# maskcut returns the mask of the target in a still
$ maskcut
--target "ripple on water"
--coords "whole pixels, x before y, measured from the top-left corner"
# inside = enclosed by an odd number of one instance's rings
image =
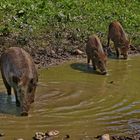
[[[90,134],[94,135],[94,132],[99,134],[108,132],[117,134],[122,133],[127,133],[132,130],[140,130],[140,108],[139,110],[140,102],[140,93],[139,95],[140,87],[139,85],[140,81],[139,75],[140,67],[140,59],[135,59],[131,59],[126,61],[122,60],[109,60],[108,69],[109,75],[105,76],[98,75],[90,71],[89,74],[84,65],[81,64],[77,69],[72,68],[69,64],[67,64],[61,67],[57,67],[44,71],[44,76],[42,70],[42,77],[40,77],[40,82],[37,89],[35,103],[31,105],[31,109],[28,117],[21,118],[16,116],[12,118],[11,115],[15,116],[16,114],[15,100],[12,95],[12,98],[9,103],[7,95],[0,94],[0,108],[1,114],[4,114],[6,116],[0,115],[0,122],[1,128],[11,133],[11,131],[16,134],[21,134],[26,130],[31,133],[37,130],[45,130],[48,128],[53,128],[60,129],[63,134],[63,132],[73,134],[78,136],[84,132],[88,135]],[[10,118],[7,116],[11,113]],[[80,64],[77,63],[75,67]],[[2,87],[3,90],[3,84]]]
[[[65,115],[72,114],[79,111],[79,113],[81,108],[81,111],[85,109],[82,108],[89,109],[92,105],[93,104],[94,104],[91,99],[87,100],[84,100],[80,99],[80,97],[83,93],[83,91],[81,90],[78,91],[72,90],[68,93],[64,93],[66,92],[59,90],[61,89],[55,89],[53,90],[49,90],[49,94],[45,94],[40,96],[37,101],[36,106],[37,108],[41,107],[41,109],[37,109],[37,111],[41,111],[45,113],[47,108],[49,108],[49,106],[47,107],[45,107],[47,103],[45,102],[48,102],[54,105],[53,108],[51,108],[50,112],[53,113],[61,115]],[[44,104],[44,108],[43,106]]]

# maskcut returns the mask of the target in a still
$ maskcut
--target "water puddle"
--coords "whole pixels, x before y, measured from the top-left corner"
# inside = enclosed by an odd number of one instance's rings
[[[55,139],[60,140],[66,135],[69,134],[72,140],[87,140],[99,134],[107,133],[114,134],[130,133],[134,131],[139,131],[140,127],[140,60],[140,56],[130,58],[129,60],[116,60],[110,59],[108,62],[108,75],[106,76],[99,75],[99,73],[93,73],[91,68],[88,70],[84,61],[78,62],[71,62],[55,67],[47,69],[41,69],[39,72],[39,83],[37,89],[35,103],[32,104],[28,117],[19,117],[19,109],[16,107],[14,95],[9,98],[7,94],[1,78],[0,79],[0,132],[4,132],[5,134],[4,140],[14,140],[14,138],[18,138],[22,137],[26,140],[30,140],[36,131],[40,131],[44,132],[48,130],[53,130],[55,129],[60,131],[60,135]]]

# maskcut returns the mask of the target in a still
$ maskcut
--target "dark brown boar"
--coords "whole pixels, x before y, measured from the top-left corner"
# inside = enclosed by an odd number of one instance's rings
[[[122,26],[118,21],[116,21],[112,22],[109,26],[108,38],[108,42],[107,46],[109,47],[110,39],[114,42],[114,44],[116,52],[117,58],[119,58],[119,49],[121,53],[124,57],[124,59],[127,59],[128,57],[128,50],[130,46],[130,44],[127,36]]]
[[[107,73],[106,66],[107,57],[104,51],[101,43],[99,38],[95,35],[91,35],[93,36],[90,36],[87,42],[86,46],[87,62],[89,67],[90,60],[92,60],[93,69],[96,70],[96,67],[100,70],[101,74],[105,74]]]
[[[4,83],[8,93],[8,95],[11,95],[11,88],[15,89],[14,90],[16,100],[16,104],[17,106],[21,106],[21,115],[23,116],[27,116],[30,106],[31,103],[34,102],[34,96],[38,80],[38,76],[36,68],[32,58],[31,57],[26,51],[21,48],[16,47],[12,47],[8,49],[1,55],[0,64],[1,72],[3,80]]]

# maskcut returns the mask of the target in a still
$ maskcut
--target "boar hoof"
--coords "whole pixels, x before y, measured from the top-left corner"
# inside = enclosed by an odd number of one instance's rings
[[[22,111],[21,116],[28,116],[28,113],[27,112],[23,112]]]
[[[93,71],[96,71],[96,67],[94,65],[93,67]]]
[[[102,72],[102,75],[106,75],[107,74],[106,70],[105,72]]]
[[[90,65],[87,65],[87,69],[90,69]]]
[[[125,60],[127,60],[127,57],[124,57]]]
[[[17,99],[16,104],[17,105],[15,106],[20,107],[20,103]]]

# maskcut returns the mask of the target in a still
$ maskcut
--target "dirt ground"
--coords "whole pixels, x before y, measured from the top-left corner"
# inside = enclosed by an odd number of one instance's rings
[[[80,39],[75,37],[71,32],[67,32],[65,36],[62,36],[65,38],[57,38],[53,36],[55,35],[49,34],[45,34],[45,33],[38,37],[33,37],[31,36],[27,38],[27,37],[22,36],[19,34],[15,34],[1,35],[0,38],[0,55],[6,49],[10,47],[19,47],[24,48],[27,52],[31,53],[30,54],[33,58],[35,63],[38,67],[39,68],[44,67],[46,68],[53,65],[57,65],[66,61],[76,58],[86,58],[85,49],[86,43],[86,39]],[[134,55],[139,54],[140,50],[140,48],[136,47],[134,47],[138,49],[131,48],[128,53],[130,54],[128,55]]]

